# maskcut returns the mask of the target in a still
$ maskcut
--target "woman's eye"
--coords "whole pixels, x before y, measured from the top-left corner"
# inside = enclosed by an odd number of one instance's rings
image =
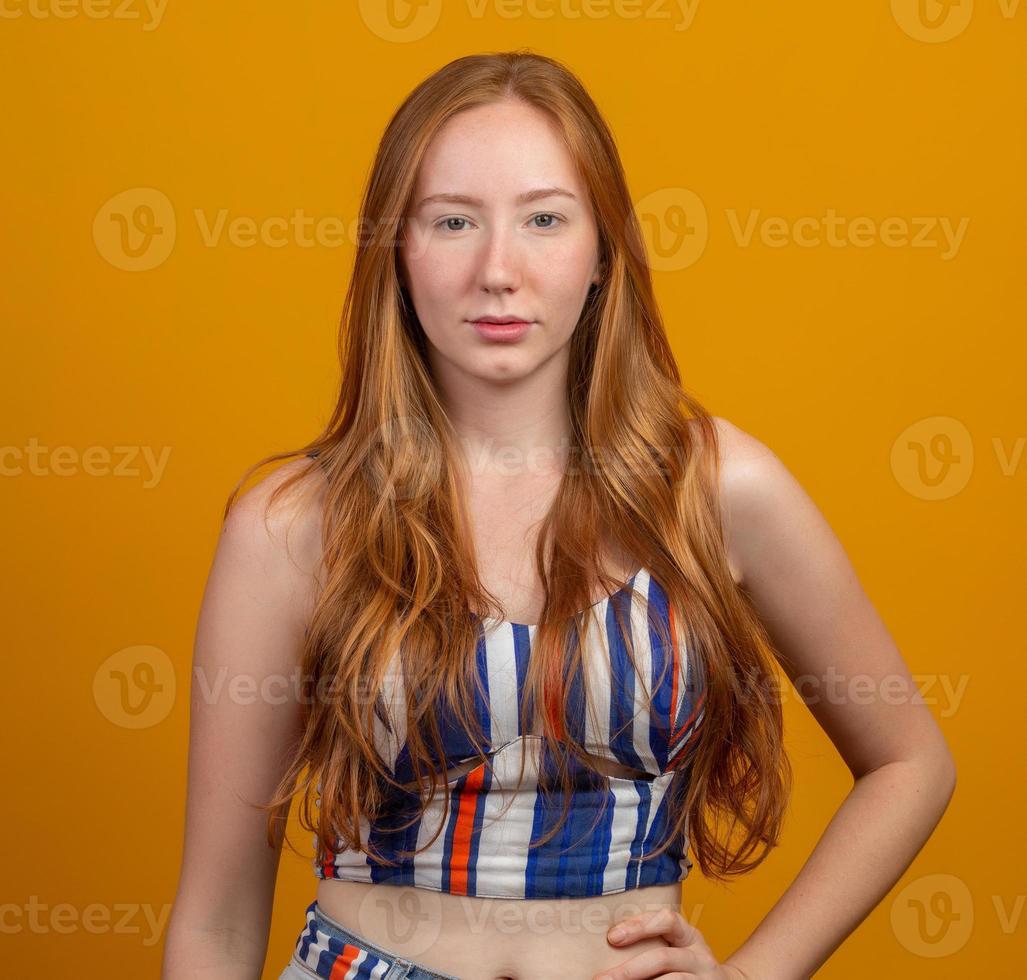
[[[551,213],[543,213],[535,216],[530,220],[534,220],[541,218],[551,219],[550,223],[535,227],[540,227],[546,229],[556,227],[556,223],[561,222],[563,219]]]
[[[468,220],[460,217],[459,217],[449,217],[443,219],[437,223],[435,227],[444,227],[445,230],[456,231],[464,230],[461,228],[454,228],[449,225],[450,222],[465,222]]]
[[[468,219],[455,216],[440,219],[435,225],[436,228],[455,232],[465,230],[461,225],[467,225]],[[536,224],[536,228],[547,230],[556,227],[558,223],[562,223],[564,219],[552,213],[541,213],[532,217],[530,221],[544,220],[543,225]]]

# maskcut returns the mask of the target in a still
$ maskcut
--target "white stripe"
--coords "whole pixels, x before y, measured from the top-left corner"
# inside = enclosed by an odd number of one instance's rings
[[[650,810],[647,816],[643,844],[640,855],[647,853],[644,841],[649,836],[656,817],[657,812],[667,794],[676,775],[675,771],[669,771],[658,776],[650,782],[651,794]],[[663,840],[657,840],[653,846],[653,851],[662,844]]]
[[[685,820],[682,842],[682,855],[678,863],[681,870],[681,876],[682,880],[688,876],[694,864],[688,853],[691,838],[690,831],[690,813]]]
[[[514,627],[512,623],[502,623],[483,632],[486,656],[487,677],[491,716],[491,744],[495,748],[518,735],[518,684]]]
[[[499,748],[492,757],[492,783],[485,801],[476,867],[478,876],[478,893],[513,898],[525,898],[525,876],[534,818],[534,808],[537,795],[537,781],[539,750],[543,736],[532,734],[521,738],[515,738]],[[526,754],[524,778],[519,791],[518,782],[521,759]]]
[[[609,788],[614,797],[609,855],[603,878],[603,892],[614,892],[625,889],[627,882],[627,870],[631,855],[631,846],[635,839],[638,822],[638,809],[641,803],[641,797],[637,791],[632,780],[621,777],[609,776]]]
[[[612,759],[610,727],[611,694],[613,686],[611,652],[607,637],[606,617],[610,599],[604,599],[596,608],[595,622],[589,622],[589,631],[582,654],[583,672],[588,682],[586,693],[587,698],[584,731],[584,747],[590,754]]]
[[[394,775],[398,755],[406,739],[406,699],[401,657],[398,650],[390,659],[382,679],[381,694],[385,709],[393,729],[390,735],[376,711],[372,713],[374,730],[373,735],[376,747]]]
[[[418,827],[417,847],[419,852],[413,857],[413,874],[415,886],[424,887],[438,891],[442,891],[442,876],[446,835],[445,822],[448,818],[453,801],[452,792],[448,804],[444,804],[444,790],[439,786],[436,790],[436,795],[432,801],[426,805]],[[442,825],[441,832],[428,849],[421,851],[434,832]],[[449,783],[451,789],[458,776]]]
[[[344,848],[336,853],[332,863],[336,871],[336,876],[346,880],[351,880],[371,882],[372,878],[371,858],[363,851]],[[369,838],[370,826],[366,817],[362,813],[359,818],[360,841],[365,847]],[[315,872],[318,877],[324,877],[322,865],[315,858]]]
[[[369,976],[378,980],[383,980],[388,974],[391,969],[391,964],[379,958],[379,962],[369,971]]]

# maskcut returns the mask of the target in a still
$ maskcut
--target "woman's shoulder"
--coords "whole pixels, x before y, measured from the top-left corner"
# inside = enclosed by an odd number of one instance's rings
[[[326,480],[321,467],[315,459],[303,456],[284,462],[241,494],[233,504],[222,528],[222,539],[233,539],[233,551],[248,564],[253,575],[276,578],[291,598],[308,591],[304,586],[320,577],[322,554],[322,512]]]
[[[771,574],[774,570],[767,557],[781,551],[783,541],[805,541],[812,544],[815,534],[823,535],[829,528],[819,509],[799,480],[771,447],[749,432],[723,418],[713,418],[717,434],[719,466],[719,495],[725,542],[736,581],[743,581],[753,574]]]
[[[723,417],[710,416],[715,436],[717,457],[718,495],[724,539],[732,574],[736,582],[741,582],[745,576],[746,547],[752,543],[754,530],[781,517],[781,510],[788,507],[788,490],[796,484],[793,477],[771,448],[756,436]],[[689,422],[700,434],[700,444],[705,446],[703,426],[695,419]]]
[[[759,439],[726,418],[718,416],[708,416],[715,432],[718,454],[718,460],[722,471],[729,466],[733,474],[748,466],[758,465],[758,461],[773,456],[773,451]],[[689,424],[698,435],[701,443],[704,435],[704,429],[698,419],[690,419]]]

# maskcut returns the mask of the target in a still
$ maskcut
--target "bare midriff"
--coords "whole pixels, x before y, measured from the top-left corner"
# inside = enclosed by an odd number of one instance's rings
[[[329,918],[385,950],[439,972],[469,980],[587,980],[647,950],[668,945],[662,938],[644,939],[620,948],[608,943],[607,932],[616,923],[641,912],[666,908],[681,910],[681,882],[586,898],[520,899],[472,897],[407,886],[327,879],[320,881],[316,896],[320,908]]]
[[[614,924],[640,913],[666,908],[681,910],[682,882],[650,886],[601,896],[551,899],[514,899],[459,895],[422,888],[322,878],[318,884],[317,901],[325,915],[383,949],[437,971],[468,980],[588,980],[642,952],[668,945],[661,938],[645,939],[618,949],[607,941],[607,934]],[[611,775],[638,776],[640,772],[599,757],[590,756],[593,766]],[[447,771],[450,780],[471,768],[473,761]]]

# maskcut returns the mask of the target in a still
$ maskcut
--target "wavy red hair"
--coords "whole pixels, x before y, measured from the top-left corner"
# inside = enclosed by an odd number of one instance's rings
[[[386,669],[396,650],[402,652],[407,739],[422,801],[449,787],[430,760],[443,757],[435,706],[443,696],[485,758],[482,732],[471,714],[477,616],[503,612],[478,580],[454,437],[428,368],[422,331],[402,289],[397,247],[424,150],[444,123],[456,113],[503,99],[520,99],[554,119],[589,191],[599,231],[602,284],[589,296],[571,340],[568,394],[574,446],[583,464],[567,471],[539,535],[534,561],[547,598],[530,657],[524,704],[543,704],[542,730],[553,757],[589,765],[589,756],[567,735],[567,685],[588,649],[589,607],[597,585],[609,592],[621,585],[604,573],[604,544],[613,541],[653,575],[667,593],[673,623],[702,681],[704,719],[694,754],[679,775],[680,809],[674,832],[687,835],[704,876],[722,878],[755,868],[778,840],[791,782],[779,700],[765,696],[773,675],[769,637],[728,567],[720,522],[718,433],[711,417],[684,389],[653,293],[646,249],[612,134],[583,85],[566,67],[546,57],[524,50],[461,57],[420,82],[397,110],[385,130],[363,195],[355,263],[344,305],[340,335],[341,382],[334,411],[320,436],[302,449],[270,455],[247,469],[227,500],[225,517],[250,473],[268,463],[316,451],[326,481],[322,501],[324,579],[308,629],[302,669],[311,691],[333,691],[304,705],[304,735],[267,810],[269,844],[294,795],[302,793],[301,824],[315,833],[319,862],[338,845],[367,850],[359,826],[379,814],[394,780],[373,743],[374,711]],[[296,474],[274,489],[269,505],[305,474]],[[315,781],[321,796],[316,816],[309,801]]]

